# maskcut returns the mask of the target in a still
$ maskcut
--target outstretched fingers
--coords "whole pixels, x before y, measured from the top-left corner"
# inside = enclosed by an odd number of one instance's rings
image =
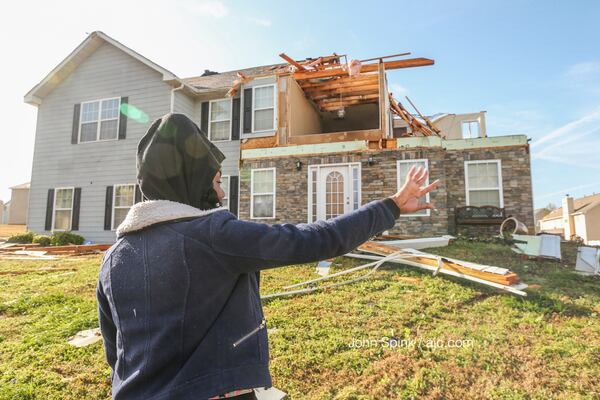
[[[437,187],[439,183],[439,179],[437,180],[436,180],[430,184],[420,189],[420,196],[422,196],[430,192]]]

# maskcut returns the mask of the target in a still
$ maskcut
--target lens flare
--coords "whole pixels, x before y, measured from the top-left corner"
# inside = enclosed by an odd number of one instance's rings
[[[146,123],[150,120],[147,114],[138,108],[131,104],[123,103],[120,107],[120,112],[129,118],[139,123]]]

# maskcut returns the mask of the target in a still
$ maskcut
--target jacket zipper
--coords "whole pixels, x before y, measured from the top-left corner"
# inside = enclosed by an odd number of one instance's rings
[[[266,321],[264,317],[261,322],[258,326],[248,333],[235,342],[233,344],[234,349],[235,348],[255,334],[262,329],[264,329],[266,325]]]

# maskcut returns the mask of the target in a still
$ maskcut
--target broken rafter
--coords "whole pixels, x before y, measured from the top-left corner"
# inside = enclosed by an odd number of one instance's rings
[[[349,76],[348,69],[335,66],[337,67],[316,71],[301,71],[295,72],[293,76],[296,80],[300,80],[316,78],[321,78],[339,76]],[[434,60],[423,58],[414,58],[403,60],[391,61],[383,63],[386,70],[389,70],[403,68],[408,68],[432,65],[434,64]],[[379,63],[374,63],[372,64],[366,64],[361,66],[360,73],[364,73],[378,71]]]
[[[425,136],[439,136],[439,133],[429,128],[427,125],[422,123],[405,109],[400,102],[396,101],[390,92],[389,97],[391,110],[401,117],[407,124],[412,129],[413,133],[418,132]]]
[[[407,95],[405,97],[418,114],[426,123],[429,128],[438,134],[441,132],[433,123],[430,119],[423,115],[421,113]]]
[[[285,54],[286,53],[282,53],[278,55],[290,64],[297,68],[300,71],[307,71],[307,69],[302,65],[290,57]]]

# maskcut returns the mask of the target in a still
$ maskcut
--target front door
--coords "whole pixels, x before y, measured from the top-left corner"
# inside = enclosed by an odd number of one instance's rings
[[[317,220],[324,220],[336,217],[352,210],[351,193],[352,182],[350,178],[350,167],[346,165],[337,166],[323,167],[319,168],[317,190]]]

